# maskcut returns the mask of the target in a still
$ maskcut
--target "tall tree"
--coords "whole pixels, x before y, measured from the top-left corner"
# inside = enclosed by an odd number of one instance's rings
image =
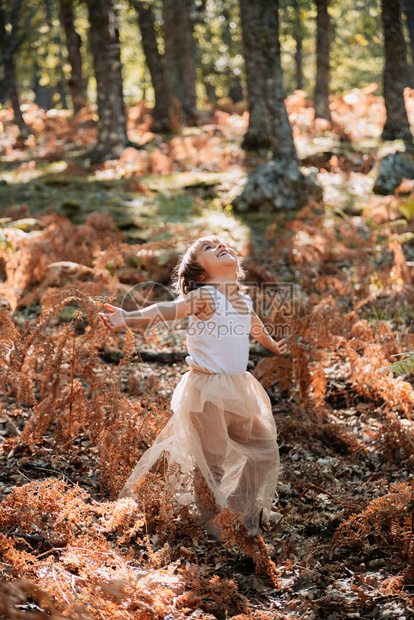
[[[232,203],[238,211],[250,210],[262,210],[295,209],[307,203],[310,197],[318,200],[323,192],[309,177],[305,177],[299,169],[297,156],[292,133],[285,105],[280,57],[279,24],[278,14],[279,0],[240,0],[250,119],[244,145],[265,146],[270,145],[273,155],[272,159],[256,168],[247,182],[243,191]]]
[[[0,105],[4,105],[7,101],[6,87],[6,83],[4,75],[4,66],[1,49],[0,50]]]
[[[317,31],[316,54],[316,66],[317,64],[315,91],[314,99],[315,117],[325,119],[331,122],[331,116],[329,106],[330,61],[330,16],[328,10],[328,0],[316,0],[317,14]]]
[[[228,1],[229,0],[221,0],[219,4],[221,31],[221,39],[227,49],[228,56],[234,44],[233,41],[233,33],[231,25],[234,19],[234,11],[232,12],[232,8]],[[230,63],[228,63],[224,72],[227,78],[228,90],[228,96],[236,103],[243,101],[244,97],[242,83],[239,75],[235,74]]]
[[[407,44],[405,45],[406,49],[405,62],[405,85],[413,89],[414,83],[414,11],[414,0],[401,0],[401,18],[402,22],[406,20],[408,30],[410,51],[409,53]],[[411,61],[410,63],[408,57],[410,57]]]
[[[68,106],[66,101],[67,93],[65,77],[63,70],[64,59],[63,58],[62,49],[61,28],[54,29],[54,14],[56,6],[54,0],[43,0],[45,6],[46,20],[51,41],[58,51],[58,56],[59,60],[56,70],[56,88],[62,107],[67,108]],[[55,100],[56,95],[53,91],[52,87],[52,97],[53,105],[55,104]]]
[[[243,142],[243,149],[271,148],[275,157],[286,158],[297,160],[297,155],[293,140],[292,132],[285,105],[285,96],[282,79],[282,72],[280,56],[279,25],[278,12],[279,0],[257,0],[253,3],[249,0],[240,0],[241,17],[249,113],[249,126]]]
[[[137,12],[139,26],[141,33],[143,50],[146,58],[146,62],[150,73],[152,85],[154,90],[155,104],[153,113],[154,127],[157,131],[164,131],[170,129],[170,124],[172,112],[172,96],[170,84],[167,76],[164,64],[164,59],[159,50],[157,42],[155,27],[155,21],[151,4],[142,0],[130,0]]]
[[[403,32],[400,13],[400,0],[382,0],[382,19],[384,36],[385,62],[383,78],[384,88],[384,98],[386,110],[386,120],[382,134],[382,139],[389,140],[400,139],[411,141],[412,137],[404,100],[404,91],[406,71],[406,47]]]
[[[27,33],[18,34],[19,22],[23,0],[13,0],[11,3],[6,0],[0,0],[0,50],[4,72],[4,81],[6,88],[7,95],[11,103],[14,115],[15,121],[19,128],[21,135],[24,139],[28,137],[29,131],[24,120],[20,107],[15,64],[14,57]]]
[[[184,117],[190,117],[196,110],[196,75],[191,21],[190,14],[190,0],[163,0],[163,14],[165,57],[166,68],[172,91],[173,97],[181,102]]]
[[[295,55],[296,77],[297,89],[302,91],[303,87],[303,72],[302,59],[303,29],[301,17],[300,8],[297,0],[292,0],[292,6],[294,10],[294,36],[296,44]]]
[[[85,105],[87,97],[86,92],[86,82],[82,74],[81,38],[75,28],[75,18],[74,13],[73,0],[59,0],[61,22],[65,33],[66,44],[68,61],[71,67],[71,75],[68,84],[71,96],[72,103],[75,114]]]
[[[126,120],[123,97],[123,84],[121,67],[120,46],[117,15],[112,4],[112,0],[87,0],[90,25],[90,43],[93,59],[93,64],[97,88],[98,126],[98,142],[96,146],[94,156],[95,160],[114,159],[118,158],[124,149],[128,142],[126,130]]]
[[[36,42],[36,53],[33,60],[34,72],[33,70],[34,84],[33,89],[35,96],[35,102],[41,107],[45,109],[52,109],[59,100],[62,106],[67,108],[66,97],[67,95],[65,78],[63,70],[64,62],[62,54],[62,44],[60,28],[56,27],[58,23],[55,12],[57,5],[53,0],[42,0],[42,2],[37,2],[38,8],[38,39]]]
[[[402,0],[402,10],[406,16],[410,42],[412,63],[414,64],[414,0]]]

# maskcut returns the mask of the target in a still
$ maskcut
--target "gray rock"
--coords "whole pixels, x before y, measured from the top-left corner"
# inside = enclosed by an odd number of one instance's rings
[[[395,190],[401,182],[403,178],[410,179],[414,179],[414,159],[411,153],[394,152],[384,156],[381,160],[377,177],[373,189],[376,194],[387,195],[393,194]]]
[[[320,200],[322,196],[322,189],[315,181],[311,175],[307,176],[300,171],[296,162],[288,161],[281,161],[273,159],[260,165],[253,171],[244,188],[242,193],[233,200],[233,206],[236,211],[242,212],[251,210],[260,211],[296,210],[306,205],[312,200]]]

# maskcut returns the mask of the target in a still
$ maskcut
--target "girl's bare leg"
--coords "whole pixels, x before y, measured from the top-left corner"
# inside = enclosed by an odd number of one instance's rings
[[[217,407],[210,402],[206,402],[203,412],[192,412],[191,419],[199,437],[203,454],[215,484],[219,486],[223,477],[224,473],[223,463],[225,458],[227,447],[227,438],[223,428],[223,424]],[[196,503],[202,521],[207,531],[215,537],[220,539],[220,532],[213,522],[219,510],[215,502],[213,494],[202,476],[201,472],[197,471],[194,482]]]
[[[257,500],[262,486],[267,477],[279,463],[278,447],[272,432],[258,416],[250,420],[251,424],[249,429],[240,423],[240,416],[231,413],[227,418],[229,422],[228,429],[229,437],[246,450],[246,461],[237,486],[229,499],[229,506],[236,513],[241,511],[248,529],[256,529],[259,522],[261,507]]]

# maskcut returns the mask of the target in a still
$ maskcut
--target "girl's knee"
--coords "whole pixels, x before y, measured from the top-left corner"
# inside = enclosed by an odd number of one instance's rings
[[[263,454],[263,462],[264,462],[270,466],[272,466],[277,463],[279,462],[279,452],[278,448],[277,443],[272,441],[267,447]]]

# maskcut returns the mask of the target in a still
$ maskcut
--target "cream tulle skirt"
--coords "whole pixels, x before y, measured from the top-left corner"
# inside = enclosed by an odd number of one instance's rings
[[[250,533],[256,533],[260,517],[267,520],[275,494],[279,470],[279,455],[276,441],[277,435],[269,398],[260,383],[248,372],[241,374],[210,374],[201,368],[192,368],[183,377],[174,392],[171,404],[173,415],[150,449],[146,451],[132,472],[121,492],[120,497],[135,496],[135,483],[147,473],[161,456],[166,458],[168,463],[167,474],[169,486],[173,491],[178,501],[199,510],[202,516],[208,512],[207,505],[212,506],[200,490],[206,483],[215,503],[217,512],[224,507],[230,507],[236,515],[240,513]]]

